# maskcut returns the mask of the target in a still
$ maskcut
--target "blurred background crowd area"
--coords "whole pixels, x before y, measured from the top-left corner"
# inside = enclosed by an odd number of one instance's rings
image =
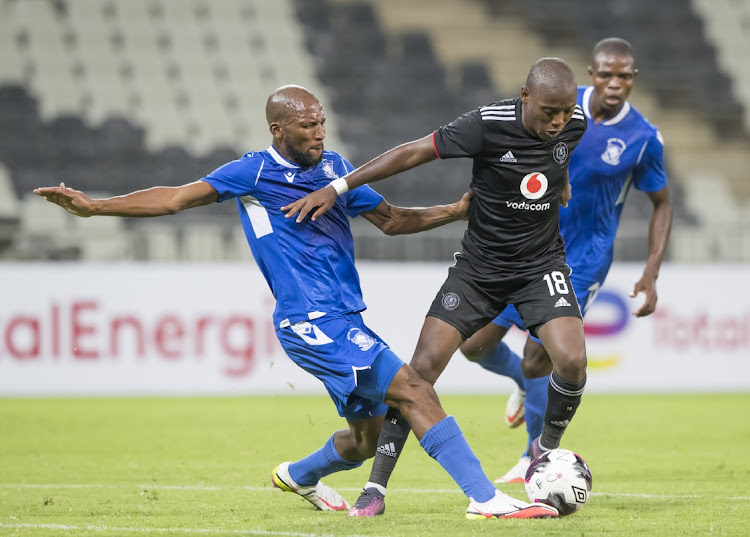
[[[34,187],[65,183],[94,197],[119,194],[156,185],[178,185],[201,178],[221,164],[271,144],[263,109],[268,95],[281,84],[305,85],[319,97],[329,118],[326,145],[359,166],[393,146],[423,136],[466,111],[496,100],[518,95],[531,63],[542,56],[559,56],[571,63],[580,84],[587,84],[591,48],[601,37],[620,36],[632,42],[640,74],[630,100],[663,134],[676,218],[667,260],[678,262],[750,262],[750,64],[750,0],[598,0],[126,0],[0,0],[0,260],[189,261],[245,260],[251,258],[232,203],[224,203],[158,219],[75,218],[30,193]],[[432,163],[373,186],[394,205],[422,206],[455,201],[468,187],[472,164],[461,159]],[[466,225],[458,223],[410,237],[386,237],[370,224],[353,222],[358,259],[450,261]],[[618,261],[645,259],[650,201],[635,190],[626,204],[616,250]]]

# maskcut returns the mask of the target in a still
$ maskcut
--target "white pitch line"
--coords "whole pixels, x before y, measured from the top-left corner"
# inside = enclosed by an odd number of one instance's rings
[[[199,491],[242,490],[256,492],[273,492],[273,486],[228,486],[194,485],[126,484],[115,485],[111,484],[32,484],[22,483],[16,484],[0,483],[0,488],[78,489],[93,488],[120,489],[126,488]],[[592,492],[591,495],[596,496],[651,499],[698,499],[709,498],[734,501],[750,501],[750,496],[723,496],[688,494],[680,495],[636,493],[616,492]],[[391,493],[430,494],[462,494],[460,489],[418,489],[392,488]],[[337,488],[337,490],[349,492],[361,492],[361,488]]]
[[[86,525],[82,526],[57,524],[5,523],[0,522],[0,528],[17,529],[42,529],[64,531],[98,531],[134,533],[174,533],[174,532],[205,535],[241,535],[264,536],[295,537],[334,537],[330,534],[320,534],[259,530],[226,530],[211,528],[183,528],[179,527],[167,528],[118,527]],[[363,537],[354,535],[351,537]]]

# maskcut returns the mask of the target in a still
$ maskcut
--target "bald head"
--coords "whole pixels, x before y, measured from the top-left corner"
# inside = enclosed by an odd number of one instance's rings
[[[268,124],[277,123],[283,124],[293,119],[301,116],[313,106],[321,107],[318,99],[308,90],[302,86],[294,85],[285,85],[275,90],[268,98],[265,111]]]
[[[543,140],[550,140],[557,136],[564,128],[570,120],[576,106],[577,86],[573,71],[565,61],[559,58],[542,58],[533,64],[528,74],[526,82],[521,91],[522,123],[527,132]]]
[[[266,116],[270,131],[273,137],[273,145],[284,158],[303,167],[308,167],[316,165],[321,161],[323,153],[325,133],[325,123],[326,119],[319,101],[310,91],[303,87],[295,85],[286,85],[277,89],[269,96],[266,106]]]
[[[550,92],[566,94],[576,93],[577,89],[577,85],[574,73],[568,64],[563,59],[552,57],[538,59],[533,65],[528,74],[525,86],[529,93],[534,94],[540,91],[546,93]]]

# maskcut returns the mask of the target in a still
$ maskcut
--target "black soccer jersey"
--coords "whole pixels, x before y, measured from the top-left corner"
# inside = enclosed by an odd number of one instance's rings
[[[559,233],[558,219],[560,194],[564,185],[570,154],[579,142],[586,128],[586,121],[580,107],[576,106],[572,118],[559,135],[550,140],[542,140],[524,130],[521,117],[521,98],[517,97],[493,103],[465,114],[434,132],[435,151],[440,158],[473,157],[473,166],[471,186],[475,194],[471,204],[468,229],[462,241],[463,255],[468,257],[474,266],[489,278],[507,275],[540,273],[565,256],[564,243]]]

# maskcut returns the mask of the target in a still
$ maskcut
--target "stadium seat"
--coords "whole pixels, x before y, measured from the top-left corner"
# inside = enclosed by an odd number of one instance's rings
[[[171,262],[180,260],[179,249],[179,242],[176,227],[168,223],[160,222],[154,222],[150,223],[139,223],[133,228],[134,239],[134,247],[136,259],[158,262]]]
[[[16,242],[16,248],[22,258],[61,259],[78,258],[79,252],[76,238],[72,232],[73,228],[73,220],[77,218],[61,209],[56,210],[44,199],[31,193],[23,195],[20,206],[20,227]]]
[[[116,261],[131,260],[135,258],[133,248],[132,237],[126,228],[125,220],[117,217],[83,218],[72,217],[70,230],[80,250],[80,261]],[[87,193],[92,199],[110,197],[112,193],[89,190]],[[53,206],[47,210],[56,210]]]
[[[17,232],[20,224],[19,209],[19,205],[9,173],[6,167],[0,163],[0,257],[2,257],[5,251],[12,247]]]
[[[198,222],[196,223],[186,223],[182,228],[182,259],[186,261],[210,261],[223,260],[225,257],[224,246],[224,235],[222,225],[212,222]]]

